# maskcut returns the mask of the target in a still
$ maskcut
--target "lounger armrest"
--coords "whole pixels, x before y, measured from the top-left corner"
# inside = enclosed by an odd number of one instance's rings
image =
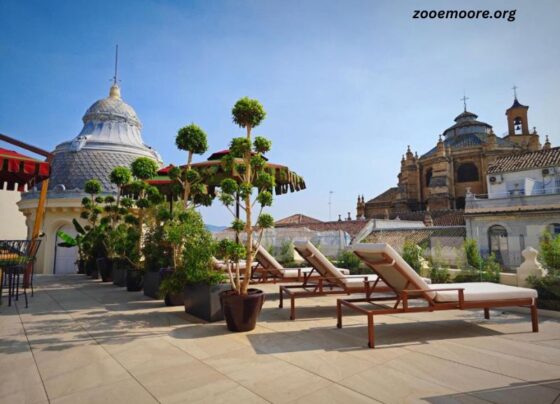
[[[464,306],[464,288],[437,288],[432,289],[423,289],[401,290],[401,298],[406,306],[408,299],[410,293],[414,294],[431,292],[446,291],[452,291],[454,290],[458,292],[458,300],[459,306],[462,310]]]

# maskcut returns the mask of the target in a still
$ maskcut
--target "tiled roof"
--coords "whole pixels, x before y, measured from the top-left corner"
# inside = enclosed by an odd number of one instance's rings
[[[385,243],[389,244],[398,251],[402,252],[403,246],[405,242],[410,242],[419,245],[434,247],[438,245],[441,247],[452,247],[460,249],[466,236],[466,231],[465,227],[455,227],[447,229],[435,229],[430,227],[423,229],[418,229],[382,231],[373,231],[361,242],[366,243]]]
[[[450,210],[444,210],[420,211],[411,212],[391,213],[389,215],[389,219],[396,219],[397,217],[402,220],[413,221],[423,221],[426,215],[429,214],[432,218],[434,226],[461,226],[465,225],[464,214],[463,210]],[[373,218],[384,218],[383,215],[377,215]]]
[[[487,142],[488,135],[485,133],[477,133],[475,134],[472,133],[468,134],[462,134],[447,138],[444,141],[444,145],[453,149],[465,148],[472,147],[480,146]],[[513,149],[520,148],[514,143],[509,141],[499,137],[500,136],[496,136],[496,145],[499,147],[509,147]],[[429,151],[420,157],[423,158],[428,157],[434,154],[437,150],[437,146]]]
[[[301,214],[295,214],[279,220],[275,222],[275,226],[277,227],[281,227],[287,225],[300,224],[319,223],[323,223],[323,222],[317,219]]]
[[[55,154],[52,165],[51,176],[49,182],[49,190],[55,189],[59,185],[63,185],[67,191],[76,189],[83,190],[85,182],[95,178],[101,181],[104,192],[116,191],[115,186],[110,183],[109,176],[114,167],[119,166],[124,166],[129,167],[132,162],[140,156],[128,153],[89,150],[83,149],[78,152],[63,152]]]
[[[499,158],[489,165],[488,174],[507,172],[519,171],[538,168],[559,167],[560,165],[560,147],[555,147],[546,150],[542,150],[511,155]]]
[[[395,199],[398,193],[398,187],[392,187],[370,200],[365,203],[367,204],[377,202],[389,202]]]

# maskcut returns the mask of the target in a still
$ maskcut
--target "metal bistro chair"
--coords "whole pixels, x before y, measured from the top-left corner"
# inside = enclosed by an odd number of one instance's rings
[[[1,300],[2,290],[7,282],[8,290],[8,306],[11,306],[11,302],[13,297],[18,301],[20,292],[20,281],[25,275],[26,268],[31,265],[31,270],[29,282],[32,290],[32,297],[34,293],[33,282],[34,262],[41,240],[0,240],[0,267],[2,271],[0,281],[0,298]],[[26,308],[28,307],[27,286],[24,284],[22,288],[26,304]]]

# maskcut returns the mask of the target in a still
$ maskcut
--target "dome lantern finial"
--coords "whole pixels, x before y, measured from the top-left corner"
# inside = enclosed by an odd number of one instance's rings
[[[109,97],[116,98],[120,99],[121,98],[120,93],[120,89],[118,85],[119,80],[118,77],[118,44],[116,45],[115,58],[115,66],[114,75],[112,79],[113,83],[110,89]]]
[[[111,86],[109,95],[111,98],[115,98],[119,99],[121,98],[119,86],[116,83]]]

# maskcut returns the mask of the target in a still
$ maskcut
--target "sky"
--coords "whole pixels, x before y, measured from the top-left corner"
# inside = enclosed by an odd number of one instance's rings
[[[119,75],[123,99],[134,108],[143,124],[143,141],[158,150],[166,163],[182,164],[187,157],[175,147],[174,138],[179,128],[194,121],[208,133],[209,151],[194,161],[204,161],[212,152],[226,148],[232,138],[245,133],[232,123],[231,108],[243,95],[260,100],[268,117],[253,132],[273,140],[270,161],[287,165],[306,179],[307,190],[277,197],[269,212],[277,219],[299,212],[325,221],[354,213],[358,194],[368,200],[396,184],[401,158],[408,145],[421,155],[434,147],[439,136],[463,110],[462,96],[466,93],[468,110],[479,115],[479,119],[493,125],[495,134],[502,135],[507,131],[505,111],[513,103],[513,85],[517,85],[519,102],[529,106],[529,126],[548,136],[554,147],[560,144],[560,30],[558,1],[447,1],[297,0],[177,1],[144,0],[124,1],[46,1],[0,0],[0,132],[49,150],[80,133],[83,114],[92,103],[107,96],[113,74],[115,44],[119,44]],[[491,19],[456,20],[411,18],[415,10],[516,10],[514,21]],[[229,225],[231,214],[217,202],[202,211],[206,223]]]

